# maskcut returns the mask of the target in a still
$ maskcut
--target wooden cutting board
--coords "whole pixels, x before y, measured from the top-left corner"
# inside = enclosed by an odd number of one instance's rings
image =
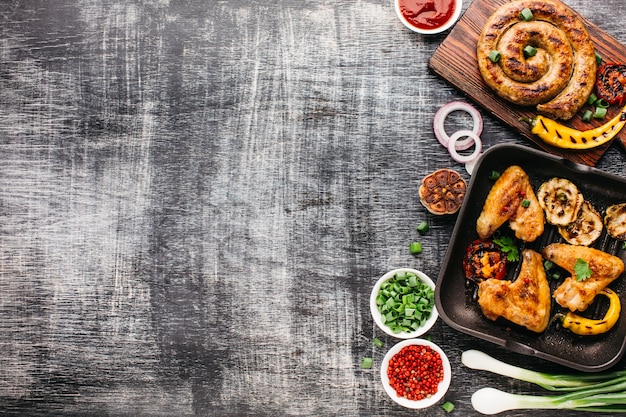
[[[519,120],[521,116],[532,117],[537,114],[533,109],[514,105],[502,99],[490,90],[484,82],[478,69],[476,53],[477,40],[481,31],[489,16],[501,5],[507,2],[506,0],[473,0],[462,17],[437,49],[429,61],[429,69],[460,90],[492,115],[505,123],[542,149],[578,163],[595,166],[610,144],[605,145],[586,151],[578,151],[566,150],[549,146],[531,133],[528,124]],[[589,32],[597,51],[605,61],[626,62],[626,47],[584,17],[579,15]],[[585,123],[580,119],[583,111],[565,124],[580,130],[586,130],[603,124],[620,111],[620,106],[611,106],[605,119]],[[622,130],[616,138],[626,150],[626,130]]]

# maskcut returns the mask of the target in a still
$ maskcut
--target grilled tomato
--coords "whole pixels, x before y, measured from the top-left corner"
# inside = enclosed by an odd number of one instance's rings
[[[499,279],[503,279],[506,275],[506,270],[507,256],[494,241],[477,239],[470,244],[466,249],[463,261],[463,268],[467,279],[478,283],[484,280],[492,278]]]

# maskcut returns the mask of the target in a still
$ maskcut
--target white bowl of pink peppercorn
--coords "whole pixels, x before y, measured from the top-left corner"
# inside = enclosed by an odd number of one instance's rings
[[[414,409],[419,409],[429,407],[440,401],[446,393],[450,385],[452,372],[448,358],[440,347],[426,339],[407,339],[396,344],[386,353],[381,366],[381,378],[384,389],[392,400],[404,407]]]

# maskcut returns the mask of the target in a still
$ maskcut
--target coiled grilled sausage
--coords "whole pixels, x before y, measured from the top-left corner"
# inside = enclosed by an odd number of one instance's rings
[[[534,105],[539,113],[552,118],[568,120],[583,106],[593,90],[596,72],[595,50],[589,34],[580,19],[566,6],[557,0],[516,0],[500,7],[491,15],[484,27],[477,44],[477,55],[480,72],[487,85],[503,98],[513,103],[525,106]],[[530,9],[533,15],[532,21],[525,21],[521,16],[521,11],[526,8]],[[525,57],[524,49],[528,44],[538,50],[535,56]],[[500,60],[494,63],[489,57],[490,53],[495,50],[500,53]]]

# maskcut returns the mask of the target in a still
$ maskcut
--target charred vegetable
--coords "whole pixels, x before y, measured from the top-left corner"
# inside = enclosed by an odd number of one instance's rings
[[[618,114],[605,124],[596,128],[584,131],[580,131],[561,124],[554,120],[540,115],[531,119],[524,117],[520,119],[530,124],[532,133],[536,135],[546,143],[556,147],[570,149],[590,149],[607,143],[617,135],[626,123],[626,106]]]
[[[605,100],[611,104],[623,105],[626,95],[626,65],[619,63],[605,63],[598,70],[596,84],[595,86],[598,97]]]
[[[578,245],[589,246],[595,242],[600,236],[603,230],[603,221],[601,216],[593,207],[590,202],[584,201],[576,219],[571,223],[567,225],[558,227],[559,234],[569,243],[573,245]]]
[[[607,208],[606,213],[604,219],[604,223],[606,227],[608,234],[613,238],[626,241],[626,203],[622,203],[613,205]]]
[[[478,283],[486,279],[494,278],[497,279],[503,279],[506,274],[506,268],[507,256],[496,243],[492,241],[482,240],[479,239],[472,242],[466,249],[465,256],[463,260],[463,268],[467,279]]]
[[[563,318],[562,326],[579,335],[595,335],[605,333],[611,329],[616,323],[620,316],[621,306],[620,300],[617,294],[613,291],[607,288],[606,288],[597,293],[608,297],[610,302],[609,307],[605,315],[602,319],[594,320],[583,317],[570,311]]]
[[[546,215],[546,220],[553,225],[562,226],[566,226],[575,221],[584,202],[584,197],[575,184],[568,180],[563,178],[557,178],[555,177],[541,184],[538,190],[537,195],[539,203],[544,210]]]

